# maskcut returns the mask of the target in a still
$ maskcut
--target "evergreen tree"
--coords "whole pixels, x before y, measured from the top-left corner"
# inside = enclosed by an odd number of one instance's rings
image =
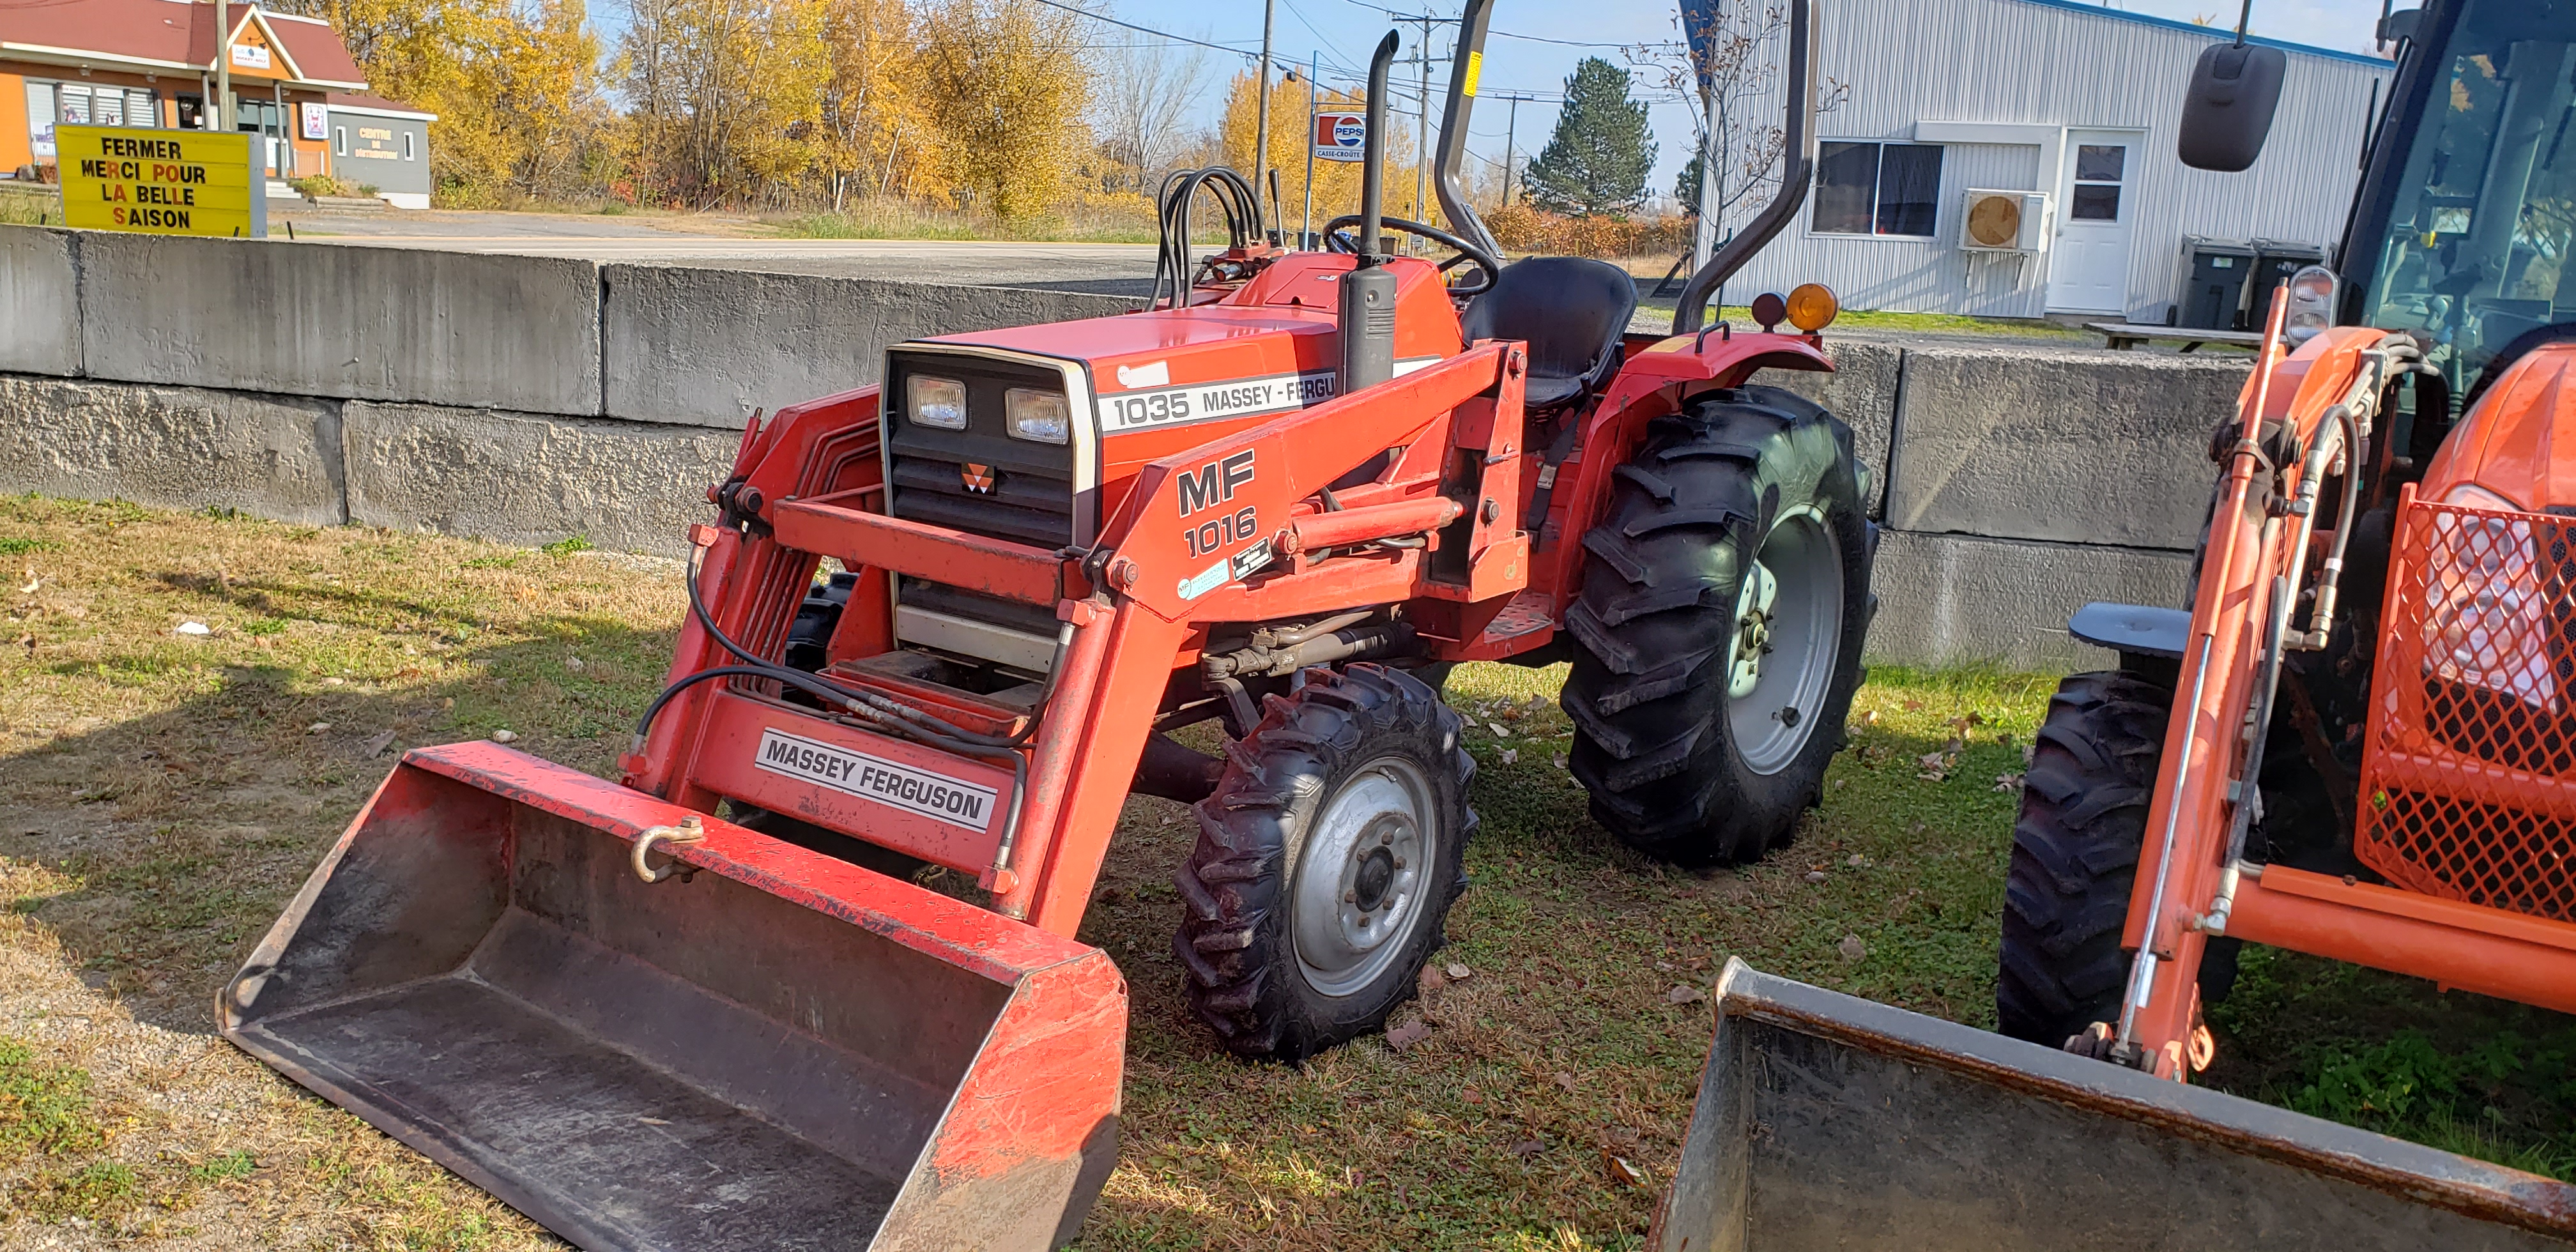
[[[1565,81],[1565,102],[1550,140],[1524,173],[1524,188],[1534,206],[1545,210],[1584,216],[1633,208],[1643,200],[1657,150],[1647,124],[1647,105],[1630,98],[1628,74],[1602,58],[1586,57]]]
[[[1703,179],[1704,159],[1703,155],[1694,155],[1677,177],[1673,193],[1687,217],[1697,217],[1700,212],[1700,197]]]

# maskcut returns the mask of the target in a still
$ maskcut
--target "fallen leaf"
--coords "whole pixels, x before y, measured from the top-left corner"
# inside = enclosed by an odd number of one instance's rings
[[[174,628],[174,633],[195,637],[209,636],[212,630],[204,623],[191,620],[185,621]]]
[[[1577,1080],[1571,1072],[1560,1071],[1553,1076],[1553,1082],[1566,1092],[1571,1093],[1577,1089]]]
[[[1646,1175],[1634,1165],[1605,1149],[1603,1155],[1605,1169],[1614,1183],[1641,1188],[1647,1184]]]
[[[489,737],[492,742],[503,744],[515,743],[519,737],[516,733],[507,729],[499,729],[491,733]]]
[[[1484,1103],[1484,1095],[1474,1087],[1463,1088],[1460,1094],[1461,1101],[1471,1105],[1480,1105]]]
[[[1987,721],[1980,712],[1972,710],[1964,720],[1968,725],[1986,725]]]
[[[1672,972],[1678,968],[1670,962],[1661,961],[1653,962],[1653,968],[1660,972]]]
[[[1872,709],[1864,712],[1861,721],[1863,725],[1875,725],[1879,718],[1878,710]]]
[[[1563,753],[1553,755],[1553,765],[1561,771],[1569,769],[1569,757]]]
[[[1498,722],[1487,721],[1486,725],[1492,734],[1498,738],[1508,736],[1508,731]]]
[[[1846,865],[1853,868],[1864,867],[1869,862],[1863,854],[1854,854],[1846,859]]]
[[[1811,871],[1804,875],[1804,880],[1811,884],[1821,884],[1828,881],[1828,875],[1819,869],[1818,871]]]
[[[586,667],[581,658],[576,655],[566,657],[565,665],[568,670],[578,673],[583,671]]]
[[[370,759],[380,756],[389,748],[395,738],[395,731],[387,730],[367,739],[362,746],[362,755]]]
[[[1902,708],[1906,711],[1920,711],[1924,706],[1922,702],[1918,700],[1907,700],[1902,703]]]
[[[1516,749],[1504,749],[1497,758],[1500,764],[1508,766],[1516,763],[1519,754]]]
[[[1844,786],[1844,780],[1840,779],[1833,779],[1829,785],[1829,789],[1838,790]]]
[[[1544,1144],[1534,1139],[1515,1142],[1506,1150],[1525,1161],[1544,1151]]]
[[[1500,711],[1500,717],[1507,721],[1517,721],[1526,715],[1520,706],[1514,705],[1507,705]]]
[[[1846,935],[1837,945],[1837,952],[1846,960],[1859,960],[1867,955],[1867,948],[1864,942],[1855,935]]]
[[[1697,989],[1686,984],[1676,984],[1666,994],[1665,999],[1669,1004],[1678,1005],[1697,1002],[1705,998],[1704,994]]]
[[[1405,1051],[1428,1037],[1431,1032],[1430,1026],[1418,1017],[1410,1017],[1400,1024],[1388,1030],[1385,1037],[1389,1045],[1399,1052]]]
[[[2033,763],[2035,756],[2035,745],[2024,745],[2022,749],[2022,756],[2026,765]]]
[[[1939,769],[1945,764],[1945,756],[1943,752],[1936,751],[1920,755],[1917,759],[1918,766],[1925,769]]]
[[[316,722],[308,726],[307,734],[318,734],[326,732],[332,729],[332,723],[326,722]]]
[[[1417,990],[1426,995],[1439,990],[1446,986],[1446,980],[1441,970],[1437,966],[1427,965],[1421,969],[1417,979]]]
[[[1451,962],[1445,968],[1445,972],[1448,978],[1453,981],[1463,981],[1471,977],[1473,972],[1469,967],[1461,963]]]
[[[1993,790],[2005,793],[2018,793],[2024,788],[2025,775],[2020,772],[1997,774]]]

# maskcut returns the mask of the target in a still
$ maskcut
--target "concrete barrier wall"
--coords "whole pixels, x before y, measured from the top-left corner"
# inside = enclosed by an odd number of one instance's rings
[[[159,239],[0,226],[0,487],[188,508],[214,504],[296,521],[424,528],[533,544],[580,534],[605,547],[674,554],[730,460],[744,415],[875,380],[885,347],[906,338],[1118,313],[1131,301],[1094,295],[281,242]],[[2107,658],[2064,635],[2065,617],[2089,599],[2177,604],[2214,470],[2205,457],[2209,429],[2233,407],[2247,360],[1849,338],[1831,340],[1834,374],[1766,371],[1756,379],[1818,399],[1849,423],[1878,486],[1870,509],[1884,526],[1874,580],[1882,604],[1868,648],[1876,663],[2083,666]]]
[[[598,268],[590,262],[410,249],[202,239],[81,232],[74,238],[82,335],[82,373],[94,378],[307,396],[491,407],[579,416],[601,414]]]

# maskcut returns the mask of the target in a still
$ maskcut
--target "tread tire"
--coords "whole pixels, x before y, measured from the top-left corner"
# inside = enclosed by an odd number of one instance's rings
[[[1461,745],[1460,719],[1430,687],[1408,674],[1370,663],[1355,663],[1343,670],[1309,669],[1301,691],[1267,698],[1265,716],[1253,733],[1229,745],[1225,770],[1214,793],[1194,807],[1200,830],[1193,852],[1175,875],[1184,910],[1174,941],[1191,1009],[1235,1055],[1295,1062],[1331,1046],[1381,1030],[1391,1009],[1415,994],[1420,968],[1445,942],[1445,915],[1466,881],[1462,850],[1479,823],[1466,798],[1476,765]],[[1408,757],[1429,780],[1441,818],[1432,834],[1437,848],[1428,882],[1442,885],[1424,899],[1404,949],[1375,980],[1346,997],[1325,997],[1306,980],[1294,950],[1290,914],[1296,868],[1307,829],[1344,778],[1389,754]]]
[[[1590,795],[1592,816],[1624,843],[1651,856],[1693,866],[1750,861],[1791,840],[1803,811],[1819,802],[1826,766],[1842,745],[1873,603],[1868,587],[1872,545],[1864,508],[1864,480],[1849,429],[1815,403],[1776,387],[1748,386],[1715,392],[1651,423],[1644,440],[1616,475],[1603,520],[1583,537],[1587,555],[1580,598],[1566,613],[1573,663],[1559,702],[1577,728],[1569,768]],[[1816,505],[1842,560],[1841,636],[1814,730],[1784,766],[1766,776],[1746,767],[1729,725],[1726,663],[1742,571],[1784,511]]]

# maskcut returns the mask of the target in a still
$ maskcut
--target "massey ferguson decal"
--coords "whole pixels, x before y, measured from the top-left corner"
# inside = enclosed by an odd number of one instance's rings
[[[856,752],[766,727],[752,761],[757,769],[816,784],[846,795],[894,807],[981,833],[989,828],[998,793],[994,788],[867,754]]]
[[[1106,394],[1102,397],[1105,433],[1114,434],[1293,411],[1329,399],[1337,393],[1337,371],[1324,371],[1230,380],[1187,386]],[[1117,373],[1122,382],[1148,374],[1122,368]]]
[[[1191,557],[1212,556],[1241,545],[1257,543],[1182,580],[1178,591],[1183,600],[1195,599],[1220,586],[1244,578],[1271,562],[1270,544],[1262,536],[1256,507],[1249,504],[1192,525],[1190,518],[1231,503],[1241,489],[1256,480],[1256,451],[1244,450],[1182,473],[1177,484],[1177,506],[1184,523],[1184,541]]]

